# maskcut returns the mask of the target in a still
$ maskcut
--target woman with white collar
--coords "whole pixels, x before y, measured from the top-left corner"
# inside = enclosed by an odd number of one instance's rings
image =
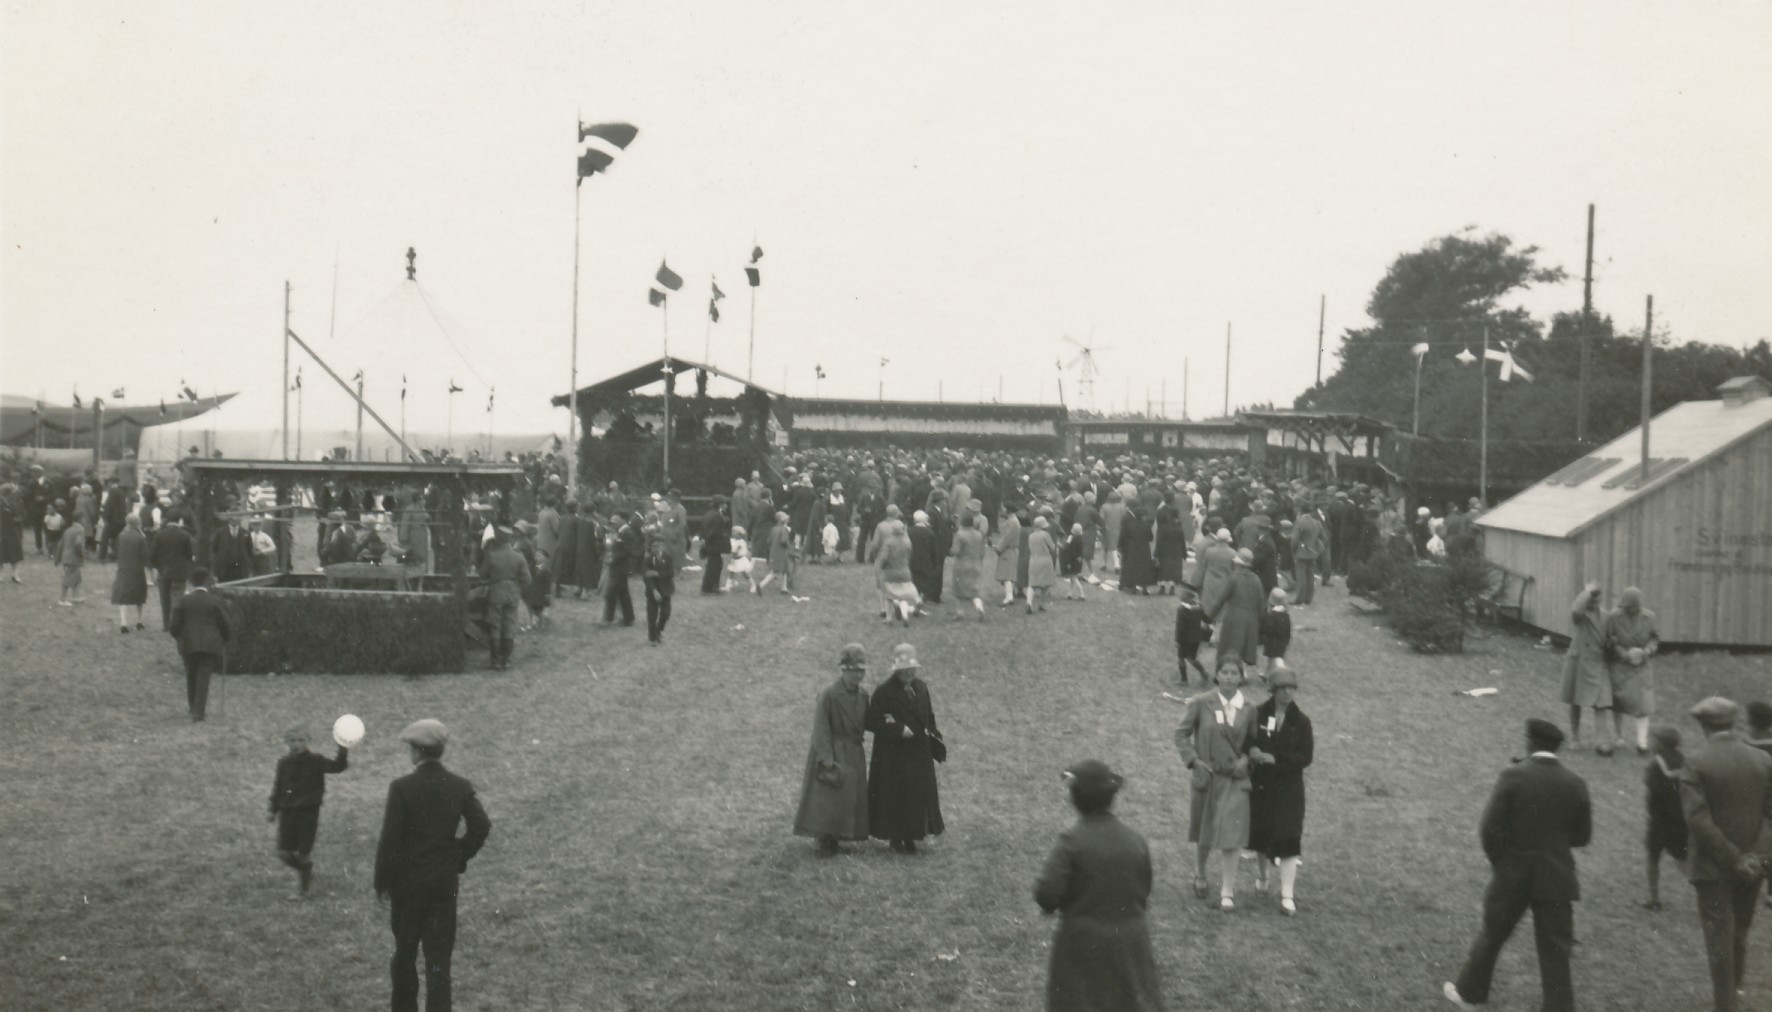
[[[1193,886],[1197,898],[1207,897],[1206,869],[1211,852],[1220,852],[1220,911],[1233,911],[1238,853],[1248,845],[1250,822],[1250,780],[1248,751],[1255,725],[1255,706],[1239,691],[1245,679],[1241,665],[1228,658],[1216,668],[1216,690],[1193,697],[1173,739],[1184,764],[1191,772],[1191,792],[1189,842],[1196,845],[1196,873]]]

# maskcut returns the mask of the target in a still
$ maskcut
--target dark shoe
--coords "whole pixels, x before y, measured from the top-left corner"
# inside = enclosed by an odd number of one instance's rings
[[[907,839],[903,844],[903,854],[912,855],[919,853],[916,843]]]
[[[128,634],[130,631],[129,627],[123,625],[120,629],[120,634]]]
[[[304,864],[298,868],[299,878],[299,887],[301,894],[305,895],[309,893],[312,882],[313,873],[311,864]]]
[[[836,856],[840,852],[837,840],[833,837],[821,837],[816,841],[815,856],[825,858]]]
[[[1602,757],[1611,757],[1614,752],[1614,748],[1609,745],[1596,748],[1596,754]]]
[[[138,622],[134,628],[139,631],[144,631],[146,627],[144,623]]]
[[[889,849],[895,853],[902,853],[904,850],[904,845],[902,841],[896,839],[889,841]]]

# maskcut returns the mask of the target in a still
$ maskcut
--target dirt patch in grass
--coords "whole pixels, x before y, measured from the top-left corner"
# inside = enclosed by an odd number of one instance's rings
[[[455,979],[461,1009],[1038,1009],[1051,927],[1031,901],[1031,883],[1056,832],[1071,820],[1057,777],[1065,762],[1100,756],[1129,776],[1118,813],[1151,840],[1159,876],[1149,916],[1170,1008],[1379,1010],[1432,1007],[1474,933],[1487,872],[1474,833],[1482,804],[1532,714],[1557,718],[1558,658],[1519,634],[1486,633],[1457,658],[1414,656],[1334,588],[1296,616],[1293,655],[1318,738],[1295,920],[1252,894],[1228,917],[1192,898],[1184,781],[1170,738],[1181,711],[1158,694],[1175,686],[1171,600],[1100,592],[1035,617],[993,608],[983,626],[932,615],[907,633],[879,624],[869,576],[855,565],[811,569],[799,605],[779,596],[700,597],[689,575],[663,649],[648,649],[642,629],[603,628],[591,602],[561,601],[550,630],[520,637],[514,670],[427,677],[286,675],[229,677],[203,726],[184,720],[181,671],[173,644],[157,631],[120,637],[104,599],[109,567],[88,567],[89,604],[58,610],[51,570],[33,559],[21,587],[0,587],[0,764],[9,850],[0,882],[0,1005],[13,1010],[371,1008],[386,1002],[390,936],[368,886],[385,785],[408,768],[396,731],[420,715],[443,718],[455,733],[446,763],[476,782],[496,826],[464,881]],[[813,699],[845,641],[861,640],[880,661],[900,639],[916,643],[952,753],[940,776],[949,832],[913,859],[870,844],[823,862],[790,829]],[[1668,867],[1662,914],[1642,912],[1640,760],[1571,755],[1594,791],[1596,841],[1579,856],[1585,899],[1577,908],[1576,983],[1584,1008],[1653,1010],[1702,1006],[1708,988],[1691,891]],[[264,808],[283,727],[302,722],[320,739],[341,712],[363,716],[370,735],[329,787],[316,851],[318,892],[309,902],[286,902],[294,877],[274,860]],[[1772,696],[1768,659],[1707,652],[1659,662],[1664,715],[1716,691],[1742,699]],[[1500,963],[1496,1007],[1532,1007],[1538,982],[1527,929]],[[1756,943],[1748,1005],[1772,1007],[1772,966]],[[1500,694],[1475,700],[1453,690],[1489,685]]]

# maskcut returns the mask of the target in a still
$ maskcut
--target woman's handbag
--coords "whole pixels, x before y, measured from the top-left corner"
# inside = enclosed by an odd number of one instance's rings
[[[844,778],[842,767],[834,762],[821,762],[819,770],[816,776],[817,781],[827,786],[839,788],[843,786]]]
[[[931,755],[935,762],[945,763],[947,756],[947,750],[944,742],[941,738],[932,735],[929,740]]]

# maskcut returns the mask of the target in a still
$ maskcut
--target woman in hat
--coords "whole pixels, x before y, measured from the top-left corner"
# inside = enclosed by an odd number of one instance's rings
[[[1221,883],[1219,909],[1228,912],[1235,909],[1234,898],[1238,853],[1249,844],[1249,759],[1245,756],[1255,723],[1254,709],[1240,691],[1244,681],[1242,667],[1228,658],[1220,663],[1215,675],[1216,689],[1193,697],[1173,739],[1191,778],[1189,842],[1196,845],[1196,872],[1192,887],[1197,898],[1205,899],[1209,893],[1206,876],[1209,856],[1219,851]]]
[[[1156,1012],[1164,1007],[1145,916],[1153,875],[1149,847],[1142,836],[1119,821],[1111,812],[1112,803],[1124,780],[1099,760],[1086,760],[1069,767],[1063,774],[1071,803],[1079,815],[1077,822],[1059,836],[1034,887],[1034,898],[1045,914],[1058,914],[1061,920],[1050,947],[1046,1008],[1055,1012]]]
[[[1014,510],[1005,505],[995,546],[996,553],[995,580],[1003,586],[1003,599],[1000,606],[1007,607],[1013,603],[1019,565],[1021,539],[1021,523]]]
[[[1624,747],[1623,722],[1626,715],[1636,720],[1636,746],[1639,756],[1649,753],[1649,724],[1655,708],[1655,688],[1652,660],[1660,645],[1655,613],[1642,607],[1642,591],[1635,587],[1627,587],[1621,592],[1617,608],[1606,616],[1603,630],[1614,705],[1611,712],[1616,747]]]
[[[864,841],[868,838],[868,792],[863,737],[869,705],[868,693],[860,686],[867,666],[866,651],[859,643],[845,645],[839,658],[839,678],[821,692],[816,706],[810,746],[803,777],[802,793],[794,824],[794,834],[815,838],[819,857],[837,855],[839,840]]]
[[[1121,569],[1119,586],[1122,591],[1147,594],[1149,586],[1157,581],[1157,571],[1151,548],[1151,527],[1153,520],[1133,499],[1121,524],[1118,546]]]
[[[132,513],[125,515],[125,530],[118,536],[115,547],[116,566],[110,601],[119,608],[120,633],[128,634],[133,626],[137,631],[145,628],[142,620],[142,609],[147,597],[147,539],[141,529],[139,517]]]
[[[1271,697],[1257,707],[1249,751],[1251,785],[1249,847],[1260,855],[1256,890],[1265,891],[1268,865],[1278,864],[1282,911],[1288,916],[1295,915],[1294,888],[1299,865],[1305,808],[1304,769],[1313,762],[1314,740],[1310,720],[1294,702],[1298,684],[1297,673],[1282,667],[1267,676]]]
[[[1244,666],[1253,668],[1257,663],[1260,644],[1260,623],[1266,597],[1259,579],[1252,570],[1253,554],[1248,548],[1235,552],[1229,582],[1217,614],[1217,646],[1216,663],[1221,667],[1228,661],[1238,661]]]
[[[882,536],[878,559],[881,589],[888,606],[887,622],[900,621],[908,628],[910,615],[920,606],[922,598],[911,573],[912,542],[908,532],[901,520],[890,519],[882,523]]]
[[[871,837],[888,840],[894,853],[916,854],[918,841],[944,831],[933,762],[946,760],[946,748],[936,723],[928,685],[918,676],[920,664],[910,643],[895,647],[892,662],[893,677],[876,688],[867,712],[866,729],[874,734],[874,745],[868,781],[868,824]]]
[[[966,511],[959,518],[959,524],[950,549],[953,591],[956,605],[955,620],[964,618],[968,607],[972,608],[981,622],[985,614],[982,598],[983,570],[986,546],[982,529],[985,525],[983,515]]]
[[[1187,531],[1183,516],[1171,492],[1157,509],[1155,545],[1157,590],[1159,594],[1173,594],[1178,585],[1186,579],[1187,547]]]
[[[17,486],[9,482],[0,486],[0,574],[13,583],[20,583],[17,573],[17,566],[23,561],[22,536],[25,525],[24,506]]]
[[[1613,753],[1613,746],[1606,736],[1605,713],[1613,707],[1611,681],[1606,666],[1605,635],[1606,615],[1601,603],[1602,587],[1596,582],[1589,582],[1571,605],[1572,634],[1564,660],[1561,700],[1569,707],[1571,748],[1581,747],[1581,717],[1584,706],[1593,709],[1597,755],[1609,756]]]
[[[1034,614],[1037,599],[1040,612],[1045,610],[1044,600],[1053,584],[1057,582],[1057,547],[1052,538],[1049,521],[1045,515],[1034,517],[1027,541],[1026,551],[1028,570],[1025,598],[1028,614]]]

